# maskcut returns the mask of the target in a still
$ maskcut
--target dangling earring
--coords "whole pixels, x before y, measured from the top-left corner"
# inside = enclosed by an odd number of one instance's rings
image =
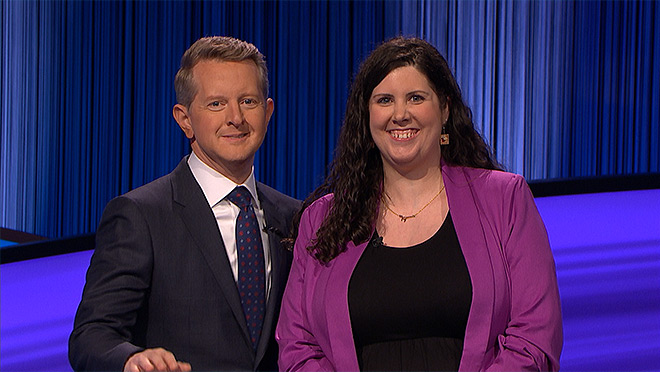
[[[449,143],[449,135],[450,134],[446,133],[446,123],[444,124],[442,128],[442,132],[440,136],[440,145],[448,145]]]

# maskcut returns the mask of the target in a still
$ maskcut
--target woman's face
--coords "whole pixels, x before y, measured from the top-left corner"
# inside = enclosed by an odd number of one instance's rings
[[[368,103],[370,118],[370,131],[376,145],[380,151],[384,167],[392,167],[400,171],[405,172],[426,166],[438,166],[440,162],[440,147],[439,140],[443,125],[448,117],[448,108],[446,104],[441,105],[439,98],[432,88],[426,76],[413,66],[405,66],[393,70],[374,88]]]

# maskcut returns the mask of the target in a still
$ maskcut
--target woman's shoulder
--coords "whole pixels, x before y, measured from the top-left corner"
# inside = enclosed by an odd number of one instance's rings
[[[458,186],[469,186],[473,188],[482,188],[488,190],[500,190],[515,189],[528,186],[523,176],[513,173],[500,170],[495,170],[479,168],[474,168],[462,166],[447,166],[446,173],[449,179]]]
[[[493,221],[499,221],[501,217],[510,215],[512,210],[518,208],[528,209],[534,202],[532,193],[525,179],[520,175],[499,170],[493,170],[464,167],[457,167],[461,169],[454,169],[454,173],[448,172],[451,176],[445,179],[448,195],[454,197],[454,203],[473,202],[479,206],[479,210]]]
[[[313,201],[306,209],[307,211],[314,212],[320,212],[318,211],[324,212],[330,209],[332,205],[334,198],[334,193],[329,193]]]
[[[333,193],[329,193],[313,201],[310,205],[306,207],[302,214],[301,221],[308,221],[312,225],[318,225],[327,215],[332,205],[334,197]]]

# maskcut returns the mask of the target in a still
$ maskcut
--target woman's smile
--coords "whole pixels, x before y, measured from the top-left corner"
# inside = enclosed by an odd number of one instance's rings
[[[419,129],[397,129],[395,130],[389,130],[388,132],[393,139],[398,140],[408,140],[413,138],[419,133]]]
[[[401,171],[410,167],[421,169],[430,166],[439,166],[441,154],[439,141],[443,123],[448,119],[448,106],[441,101],[431,86],[426,76],[413,66],[404,66],[392,70],[374,89],[369,100],[369,110],[370,130],[374,141],[380,152],[385,168],[393,167]]]

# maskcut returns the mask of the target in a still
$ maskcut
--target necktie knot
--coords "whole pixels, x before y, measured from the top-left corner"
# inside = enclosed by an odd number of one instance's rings
[[[231,192],[227,197],[229,201],[237,206],[241,209],[245,209],[251,205],[251,196],[249,192],[246,187],[242,186],[238,186],[233,190]]]

